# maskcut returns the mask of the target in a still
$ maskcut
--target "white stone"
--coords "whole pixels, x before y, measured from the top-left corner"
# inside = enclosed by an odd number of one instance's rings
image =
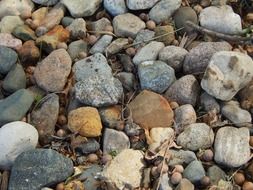
[[[174,138],[174,130],[171,128],[152,128],[150,131],[150,136],[153,141],[152,144],[149,145],[149,149],[152,150],[154,150],[164,143],[166,140],[170,140],[170,139]]]

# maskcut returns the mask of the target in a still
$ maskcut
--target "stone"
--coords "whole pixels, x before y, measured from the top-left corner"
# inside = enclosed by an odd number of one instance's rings
[[[97,152],[100,148],[100,145],[95,139],[91,138],[86,142],[81,144],[76,147],[75,146],[75,150],[78,152],[81,152],[83,154],[88,154]]]
[[[156,22],[157,24],[162,22],[170,18],[176,10],[180,7],[182,0],[161,0],[150,10],[149,15],[150,19]]]
[[[201,86],[208,94],[213,96],[218,99],[225,101],[231,100],[239,90],[245,87],[251,80],[253,76],[253,62],[251,58],[247,55],[238,52],[228,51],[222,51],[215,53],[211,59],[203,77],[201,81]]]
[[[172,150],[174,149],[170,150],[171,156],[171,158],[168,163],[169,166],[182,165],[182,164],[187,165],[193,161],[198,159],[197,158],[194,152],[187,150]]]
[[[247,126],[251,126],[252,118],[250,112],[241,108],[239,104],[239,102],[231,100],[232,101],[226,102],[225,101],[221,109],[221,111],[222,115],[226,117],[228,119],[236,126],[240,127]]]
[[[36,38],[35,33],[29,26],[25,25],[22,25],[15,27],[12,32],[13,35],[19,39],[24,40],[22,41],[35,40]]]
[[[75,0],[71,1],[67,0],[62,0],[61,3],[62,3],[66,6],[70,13],[72,17],[78,18],[92,16],[99,7],[102,2],[102,0],[96,0],[92,1],[88,0]]]
[[[80,177],[82,179],[86,179],[83,183],[86,189],[91,190],[97,190],[97,186],[98,182],[96,179],[97,174],[98,175],[100,175],[98,174],[102,172],[102,167],[99,165],[96,164],[92,165],[84,170]]]
[[[162,174],[160,182],[159,190],[173,190],[172,186],[169,181],[170,181],[168,174],[169,173],[164,173],[166,174]]]
[[[125,149],[116,156],[104,169],[102,173],[102,176],[107,179],[106,180],[109,184],[113,184],[119,189],[123,189],[123,188],[126,184],[133,188],[139,187],[141,185],[142,173],[141,168],[142,170],[144,166],[143,161],[143,154],[140,150]]]
[[[2,88],[9,93],[12,93],[20,89],[26,88],[26,76],[23,67],[19,64],[15,64],[9,72],[4,79]]]
[[[24,19],[29,18],[31,15],[32,9],[33,11],[34,6],[33,2],[30,0],[18,0],[20,1],[14,0],[3,0],[1,1],[0,2],[0,19],[1,19],[5,16],[19,16]]]
[[[4,16],[1,21],[0,24],[0,32],[3,33],[12,33],[13,29],[16,27],[24,24],[23,20],[18,16]]]
[[[149,9],[153,7],[159,0],[152,0],[148,1],[144,0],[127,0],[126,3],[127,3],[127,7],[131,10],[140,10]]]
[[[177,186],[175,190],[194,190],[194,186],[188,179],[184,178],[183,178]]]
[[[1,46],[0,47],[0,74],[4,75],[8,73],[16,62],[18,58],[18,57],[17,53],[13,50],[7,47]]]
[[[163,143],[167,140],[173,139],[175,134],[174,135],[174,130],[171,128],[152,128],[150,131],[150,136],[153,141],[152,144],[149,145],[149,149],[151,150],[155,150],[163,144],[161,143]]]
[[[239,91],[238,96],[239,94],[240,104],[243,109],[249,110],[253,108],[253,78],[248,85],[241,90]]]
[[[22,41],[21,40],[14,37],[11,34],[7,33],[0,33],[0,46],[3,46],[11,48],[15,50],[19,50],[17,49],[21,48],[22,44]]]
[[[216,52],[223,51],[228,51],[232,50],[232,46],[229,43],[225,42],[203,42],[198,45],[190,50],[189,52],[185,57],[183,65],[183,69],[184,73],[188,74],[203,73],[204,73],[212,57]]]
[[[20,61],[25,65],[27,65],[34,64],[38,62],[40,57],[40,51],[38,47],[36,46],[34,41],[32,40],[28,40],[30,41],[26,41],[20,49],[18,49],[18,53]]]
[[[131,91],[135,89],[136,89],[137,82],[134,74],[132,73],[125,72],[121,72],[119,73],[115,76],[115,77],[119,79],[123,86],[123,88],[127,90],[127,91]]]
[[[41,62],[36,66],[34,73],[34,77],[38,86],[45,90],[45,91],[54,92],[58,92],[63,90],[68,77],[71,71],[71,59],[69,55],[66,50],[62,49],[59,49],[54,51],[50,54]]]
[[[38,142],[38,133],[36,129],[31,125],[24,122],[18,121],[14,121],[16,122],[11,122],[7,124],[6,124],[0,128],[0,146],[1,150],[0,159],[0,168],[4,170],[9,170],[12,166],[16,158],[22,153],[35,148]]]
[[[32,104],[34,99],[33,94],[31,94],[28,90],[22,89],[20,89],[11,95],[6,98],[1,100],[0,103],[0,126],[10,122],[15,121],[21,120],[29,109]]]
[[[126,38],[118,38],[115,40],[108,46],[107,47],[105,50],[105,54],[108,55],[112,55],[117,53],[122,50],[123,50],[123,49],[127,44],[128,46],[128,39]]]
[[[163,26],[157,26],[154,30],[155,34],[155,38],[156,36],[157,38],[156,40],[160,42],[163,42],[165,45],[166,46],[170,45],[175,39],[174,28],[170,25],[167,25]],[[163,37],[158,37],[161,36]]]
[[[183,173],[183,177],[186,178],[193,183],[199,183],[201,180],[205,175],[205,171],[201,162],[196,160],[194,161],[192,161],[185,169]]]
[[[241,16],[235,13],[234,14],[232,7],[228,6],[229,5],[225,5],[220,7],[212,6],[208,7],[202,10],[199,15],[200,25],[207,29],[226,34],[235,35],[239,35],[242,31]],[[215,15],[215,17],[212,16]]]
[[[185,128],[186,127],[191,124],[196,123],[197,119],[196,113],[192,105],[190,104],[185,104],[175,109],[174,113],[175,115],[175,122],[174,127],[177,133],[178,133],[182,132]]]
[[[92,107],[82,107],[71,111],[68,115],[68,127],[72,132],[80,134],[81,136],[88,137],[97,137],[101,135],[102,125],[100,117],[97,109]]]
[[[60,182],[64,181],[66,179],[72,174],[74,169],[72,161],[68,158],[57,152],[51,149],[36,149],[27,151],[19,155],[15,161],[13,166],[11,172],[9,183],[9,190],[13,190],[17,189],[23,190],[27,189],[32,190],[37,190],[42,188],[42,187],[55,185]]]
[[[159,54],[160,50],[161,50],[165,47],[163,43],[162,42],[152,41],[146,45],[139,50],[136,54],[133,59],[133,63],[136,65],[138,65],[143,62],[146,61],[152,61],[156,60]]]
[[[75,19],[69,16],[64,16],[61,21],[61,24],[65,27],[69,26],[74,20]]]
[[[176,80],[174,69],[169,66],[165,63],[161,61],[145,61],[139,64],[138,65],[138,74],[140,82],[141,88],[143,90],[145,89],[154,91],[161,94],[162,93]]]
[[[138,125],[130,121],[131,122],[126,122],[125,125],[124,130],[125,132],[129,137],[138,136],[144,132],[142,128]]]
[[[110,128],[114,128],[114,129],[121,124],[122,124],[121,119],[121,107],[117,105],[114,106],[99,108],[99,112],[103,125]]]
[[[174,101],[178,103],[179,105],[190,104],[193,106],[195,106],[200,92],[200,87],[197,80],[196,79],[193,75],[186,75],[182,77],[174,82],[168,89],[165,94],[165,97],[170,101]]]
[[[119,153],[124,150],[130,148],[130,142],[128,136],[123,132],[112,129],[106,128],[103,135],[103,152],[104,154],[109,153],[115,152]]]
[[[200,99],[201,104],[206,112],[215,111],[216,113],[220,113],[220,106],[218,102],[217,103],[216,99],[211,96],[205,92],[201,94]]]
[[[87,31],[86,27],[86,23],[84,19],[82,18],[78,18],[74,20],[73,20],[71,24],[65,28],[70,31],[70,37],[73,39],[82,39],[86,37],[86,31]]]
[[[83,52],[87,53],[88,49],[87,51],[87,42],[86,42],[82,40],[76,40],[78,41],[74,41],[69,44],[68,49],[69,50],[67,50],[72,60],[73,61],[79,58],[79,53]]]
[[[139,94],[131,101],[129,105],[129,109],[131,110],[132,117],[134,122],[139,125],[143,128],[145,129],[149,129],[157,127],[169,127],[172,125],[173,121],[174,114],[169,104],[166,100],[165,98],[158,94],[150,91],[144,90]]]
[[[115,16],[126,13],[127,12],[127,8],[124,0],[104,0],[103,3],[105,9],[113,16]]]
[[[222,169],[215,165],[211,166],[210,169],[209,167],[207,171],[207,175],[210,179],[211,183],[211,185],[218,185],[218,184],[220,180],[224,180],[224,182],[227,178],[226,174]]]
[[[114,16],[113,22],[114,34],[120,37],[128,37],[135,38],[138,32],[146,27],[145,23],[138,17],[130,13],[125,13],[127,14],[122,14],[115,17]]]
[[[132,60],[130,56],[126,54],[117,54],[117,56],[119,59],[119,61],[122,66],[124,70],[125,71],[131,73],[135,71],[135,68],[133,62],[132,64]]]
[[[31,119],[30,123],[34,126],[35,126],[38,131],[39,135],[39,140],[42,145],[50,143],[53,139],[52,140],[52,135],[54,135],[55,131],[55,127],[58,117],[60,104],[59,106],[59,99],[58,95],[54,94],[48,94],[47,96],[43,97],[43,101],[39,107],[35,107],[31,113]]]
[[[111,21],[107,18],[104,17],[100,19],[93,22],[87,22],[87,28],[88,30],[97,31],[105,31],[108,26],[112,26],[111,23]]]
[[[219,164],[231,168],[239,167],[248,162],[250,158],[249,133],[249,129],[247,128],[221,127],[216,134],[214,146],[214,160]]]
[[[92,47],[90,50],[91,55],[92,54],[99,53],[104,53],[105,49],[110,45],[113,39],[114,38],[110,35],[103,35]]]
[[[137,44],[133,47],[140,48],[146,45],[146,42],[151,41],[151,39],[155,36],[155,32],[147,29],[142,29],[144,30],[140,30],[137,34],[135,38],[133,43],[135,44]]]
[[[32,0],[33,2],[41,5],[47,6],[51,6],[56,4],[60,1],[58,0]]]
[[[177,143],[185,149],[196,151],[200,149],[204,149],[209,148],[213,145],[214,139],[214,133],[211,127],[210,127],[204,123],[193,123],[195,124],[191,124],[185,128],[185,129],[182,133],[181,132],[177,138]]]
[[[40,8],[39,8],[32,13],[32,20],[27,20],[27,24],[33,29],[39,28],[37,27],[41,24],[48,13],[49,9],[48,7],[42,7]]]
[[[159,60],[160,60],[166,63],[176,71],[174,72],[180,72],[182,68],[185,57],[188,53],[188,51],[183,48],[176,46],[165,46],[159,53]]]

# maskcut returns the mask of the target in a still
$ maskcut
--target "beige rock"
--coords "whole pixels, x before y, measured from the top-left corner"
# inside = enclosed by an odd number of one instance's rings
[[[164,43],[166,46],[171,44],[173,41],[174,39],[175,41],[175,36],[173,27],[169,25],[165,25],[167,26],[160,26],[156,27],[154,31],[155,31],[155,36],[157,37],[159,36],[166,35],[164,36],[157,39],[156,40]],[[164,34],[169,34],[167,35]]]
[[[7,33],[0,33],[0,46],[3,46],[15,49],[16,50],[20,48],[21,48],[22,45],[22,41],[16,38],[14,38],[11,34]]]

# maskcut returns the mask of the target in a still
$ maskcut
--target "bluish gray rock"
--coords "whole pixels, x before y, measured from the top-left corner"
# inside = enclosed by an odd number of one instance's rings
[[[92,139],[88,139],[88,141],[79,145],[75,148],[76,150],[77,151],[82,153],[83,154],[88,154],[93,153],[99,150],[100,149],[100,145],[96,140],[91,138]]]
[[[106,48],[107,47],[109,46],[113,38],[111,35],[103,35],[92,47],[90,50],[91,55],[92,54],[99,53],[104,53],[104,52]]]
[[[189,180],[193,183],[199,183],[201,179],[205,176],[205,171],[201,162],[196,160],[197,161],[192,161],[185,169],[183,173],[183,177],[188,179]]]
[[[220,106],[219,104],[214,97],[211,96],[205,92],[202,95],[201,93],[200,100],[201,104],[206,112],[212,111],[216,111],[216,113],[219,113],[220,111]]]
[[[13,50],[9,48],[2,46],[0,46],[0,74],[6,75],[4,74],[6,74],[10,71],[12,67],[16,62],[18,57],[17,53]]]
[[[104,0],[103,3],[105,9],[113,16],[115,16],[126,13],[127,12],[127,8],[125,2],[125,0]]]
[[[83,182],[85,187],[88,190],[97,190],[97,185],[98,181],[96,180],[96,176],[98,176],[100,172],[101,174],[102,168],[102,167],[98,165],[91,165],[90,167],[84,170],[80,177],[82,179],[87,179]]]
[[[136,44],[134,43],[139,43],[137,44],[133,47],[140,48],[146,45],[146,43],[152,39],[155,35],[155,32],[147,29],[142,29],[144,30],[140,30],[137,34],[136,38],[135,38],[133,43]]]
[[[69,26],[66,27],[66,28],[70,33],[71,40],[72,39],[82,39],[86,37],[86,31],[87,31],[86,27],[86,23],[84,19],[82,18],[76,18],[78,19],[74,19]]]
[[[117,78],[120,80],[124,88],[129,91],[134,90],[136,86],[137,82],[134,74],[132,73],[125,72],[121,72],[117,74],[116,77]]]
[[[218,185],[218,184],[220,180],[224,180],[225,181],[227,176],[226,175],[226,174],[222,169],[215,165],[211,166],[210,169],[209,167],[207,171],[207,175],[210,179],[211,183],[211,185]]]
[[[69,44],[68,49],[69,50],[67,50],[72,60],[73,61],[78,58],[79,58],[79,53],[83,52],[87,53],[88,49],[87,51],[87,43],[82,40],[76,40],[78,41],[74,41]]]
[[[153,7],[159,0],[147,0],[149,1],[145,0],[127,0],[126,3],[127,3],[127,7],[131,10],[140,10],[149,9]]]

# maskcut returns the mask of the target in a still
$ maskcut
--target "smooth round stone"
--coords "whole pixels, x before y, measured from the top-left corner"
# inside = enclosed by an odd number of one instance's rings
[[[192,161],[185,169],[183,173],[183,177],[188,179],[189,180],[193,183],[197,183],[201,181],[200,180],[205,176],[205,171],[201,162],[196,160],[197,161]]]
[[[113,16],[115,16],[126,13],[127,12],[126,3],[125,5],[125,0],[104,0],[103,3],[105,9]]]
[[[16,62],[18,57],[17,53],[13,50],[7,47],[1,46],[0,47],[0,74],[6,75],[4,74],[6,74],[10,71],[12,67]]]
[[[38,133],[36,129],[31,125],[27,123],[19,121],[17,121],[6,124],[0,128],[0,147],[1,151],[0,158],[0,168],[6,170],[10,169],[13,164],[15,160],[21,153],[35,148],[38,142]]]
[[[69,26],[74,20],[74,18],[66,16],[67,17],[63,17],[61,21],[61,24],[65,27]]]

